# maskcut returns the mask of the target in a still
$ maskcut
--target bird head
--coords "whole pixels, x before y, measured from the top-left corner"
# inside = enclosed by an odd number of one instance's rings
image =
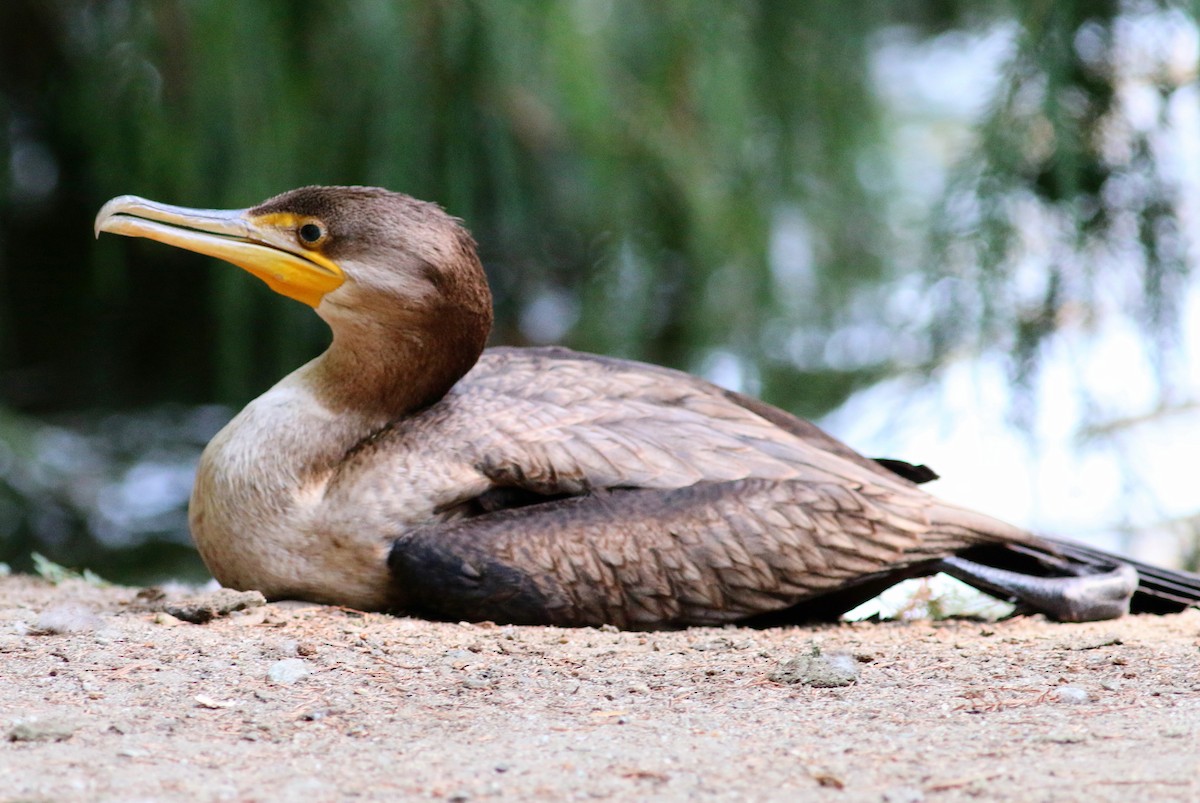
[[[377,187],[311,187],[290,190],[251,208],[230,210],[195,209],[163,204],[127,194],[106,202],[95,220],[95,231],[150,239],[225,260],[255,275],[278,293],[308,304],[333,325],[349,311],[376,313],[380,310],[434,309],[458,303],[490,317],[490,294],[469,233],[439,206]]]

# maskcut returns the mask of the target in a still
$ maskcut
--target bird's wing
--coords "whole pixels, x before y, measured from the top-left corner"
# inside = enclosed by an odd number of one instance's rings
[[[913,486],[807,423],[770,406],[724,390],[692,376],[654,366],[554,349],[493,349],[459,386],[463,408],[471,411],[473,431],[465,449],[480,470],[498,486],[516,486],[553,495],[605,488],[681,488],[700,482],[717,482],[751,478],[878,484],[904,493]]]
[[[457,511],[489,511],[511,500],[523,504],[538,496],[553,498],[615,488],[682,488],[698,483],[754,478],[880,486],[902,495],[927,496],[901,475],[863,457],[810,424],[763,403],[721,389],[695,377],[660,367],[554,349],[492,349],[442,400],[421,413],[398,421],[372,437],[340,462],[326,492],[350,500],[369,498],[392,501],[394,517],[415,523]]]
[[[893,573],[987,538],[971,530],[930,528],[932,499],[910,482],[860,456],[811,425],[687,375],[650,366],[556,350],[492,350],[442,404],[404,426],[434,428],[459,465],[457,495],[439,504],[444,516],[407,529],[394,544],[391,565],[400,592],[428,612],[445,616],[513,621],[639,626],[730,621],[791,606],[797,601],[881,572]],[[427,443],[429,438],[396,430],[395,443]]]
[[[895,470],[863,458],[814,427],[767,406],[667,369],[555,350],[503,350],[489,353],[444,401],[405,425],[430,428],[422,438],[398,428],[380,441],[428,445],[431,431],[442,446],[430,468],[449,472],[445,499],[428,519],[407,518],[389,558],[397,598],[436,616],[517,622],[651,627],[726,622],[802,607],[801,616],[836,614],[903,578],[944,569],[990,593],[1021,599],[1033,608],[1066,620],[1109,618],[1127,609],[1138,579],[1135,571],[1116,562],[1100,572],[1069,559],[1061,577],[1009,571],[1010,548],[1029,547],[1054,557],[1056,546],[982,514],[936,501]],[[983,562],[953,556],[971,547],[1000,549],[972,553]]]
[[[398,589],[416,611],[444,618],[563,625],[611,625],[639,628],[721,623],[788,608],[803,600],[882,573],[890,576],[959,548],[962,540],[929,533],[923,506],[898,507],[896,498],[881,499],[868,490],[794,481],[749,479],[724,482],[707,482],[672,490],[637,489],[605,491],[502,511],[410,531],[395,542],[389,562]]]

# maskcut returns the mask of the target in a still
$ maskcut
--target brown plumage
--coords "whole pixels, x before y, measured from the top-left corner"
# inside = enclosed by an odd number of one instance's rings
[[[1132,568],[1100,553],[1039,539],[1002,522],[938,501],[915,484],[928,472],[900,462],[867,460],[814,426],[768,405],[665,368],[554,349],[483,349],[491,323],[490,293],[469,233],[437,206],[375,188],[309,187],[285,193],[252,209],[223,212],[170,207],[127,196],[111,200],[97,217],[97,230],[151,238],[229,260],[266,280],[275,290],[312,305],[334,332],[330,348],[246,407],[208,446],[200,463],[191,508],[192,533],[205,561],[219,582],[270,596],[469,619],[646,627],[725,622],[765,616],[796,618],[836,615],[901,578],[941,570],[1064,619],[1105,618],[1126,611],[1139,579]],[[1177,609],[1196,599],[1200,585],[1194,576],[1149,569],[1139,595],[1149,609]]]

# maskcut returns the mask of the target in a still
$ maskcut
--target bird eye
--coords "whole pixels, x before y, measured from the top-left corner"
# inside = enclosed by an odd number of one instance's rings
[[[314,244],[321,240],[325,234],[324,230],[320,225],[313,223],[305,223],[298,230],[298,235],[301,241],[306,244]]]

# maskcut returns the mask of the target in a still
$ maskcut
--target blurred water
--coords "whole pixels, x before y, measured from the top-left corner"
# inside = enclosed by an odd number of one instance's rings
[[[210,404],[200,407],[164,406],[147,410],[112,413],[83,413],[49,422],[7,421],[0,431],[0,560],[22,571],[31,567],[30,553],[37,551],[66,566],[91,569],[112,581],[149,582],[170,578],[199,579],[206,575],[189,539],[186,511],[196,464],[204,445],[230,418],[232,410]]]

